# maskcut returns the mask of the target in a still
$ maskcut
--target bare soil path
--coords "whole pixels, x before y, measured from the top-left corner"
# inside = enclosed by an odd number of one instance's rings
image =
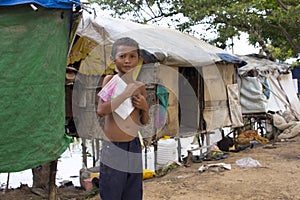
[[[272,143],[235,153],[229,153],[226,159],[215,161],[204,161],[200,163],[192,163],[190,167],[180,166],[170,172],[166,176],[152,178],[144,181],[144,200],[214,200],[218,199],[227,200],[300,200],[300,138],[298,137],[288,141]],[[33,193],[28,188],[24,187],[13,190],[5,191],[0,191],[0,200],[19,200],[28,199],[37,200],[46,199],[41,196]],[[99,195],[87,199],[85,191],[72,188],[58,189],[60,199],[81,199],[100,200]],[[263,167],[241,167],[236,165],[237,160],[248,157],[258,161]],[[231,170],[216,168],[212,168],[201,173],[198,170],[200,166],[222,162],[231,165]]]

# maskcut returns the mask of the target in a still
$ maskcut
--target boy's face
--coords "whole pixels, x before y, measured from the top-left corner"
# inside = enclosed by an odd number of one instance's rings
[[[120,46],[117,48],[117,52],[115,58],[113,58],[113,61],[120,73],[124,74],[128,72],[132,69],[137,66],[139,59],[138,52],[136,48],[131,46]]]

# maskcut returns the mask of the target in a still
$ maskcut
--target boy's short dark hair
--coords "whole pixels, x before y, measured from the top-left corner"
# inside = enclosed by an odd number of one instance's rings
[[[134,39],[127,37],[122,37],[124,38],[117,39],[113,44],[111,54],[112,57],[115,58],[117,52],[117,48],[120,46],[127,46],[136,47],[138,54],[140,57],[140,52],[139,45]]]

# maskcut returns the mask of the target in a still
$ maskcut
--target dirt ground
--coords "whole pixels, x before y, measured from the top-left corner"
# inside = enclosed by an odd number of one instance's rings
[[[214,200],[218,199],[227,200],[240,200],[244,199],[253,200],[300,200],[300,141],[299,137],[287,141],[265,144],[265,145],[247,149],[237,153],[228,153],[227,158],[216,161],[203,161],[200,163],[192,163],[190,167],[183,166],[179,166],[164,176],[144,180],[144,200],[188,200],[192,199],[199,200]],[[20,188],[8,191],[0,190],[0,199],[3,200],[36,200],[47,199],[43,194],[37,195],[37,190],[33,193],[31,189],[26,186]],[[77,188],[67,187],[69,188],[58,188],[59,200],[77,200],[82,199],[99,200],[99,194],[89,198],[87,194],[94,195]],[[263,167],[241,167],[236,164],[236,161],[245,158],[252,158],[260,163]],[[199,166],[217,163],[222,163],[231,164],[231,170],[220,168],[209,168],[200,174],[199,170]]]

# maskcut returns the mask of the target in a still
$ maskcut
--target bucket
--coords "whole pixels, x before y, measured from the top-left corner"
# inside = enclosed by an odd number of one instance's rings
[[[172,161],[178,161],[178,154],[177,147],[177,143],[175,139],[169,138],[171,139],[162,139],[158,141],[157,146],[157,169],[159,169],[161,168],[169,162]]]
[[[154,171],[155,171],[155,159],[154,146],[149,146],[151,147],[147,147],[145,152],[145,149],[142,150],[142,157],[143,165],[143,169],[148,169]]]
[[[85,190],[87,191],[91,191],[93,189],[93,185],[92,180],[93,179],[89,178],[84,180],[85,184]]]

